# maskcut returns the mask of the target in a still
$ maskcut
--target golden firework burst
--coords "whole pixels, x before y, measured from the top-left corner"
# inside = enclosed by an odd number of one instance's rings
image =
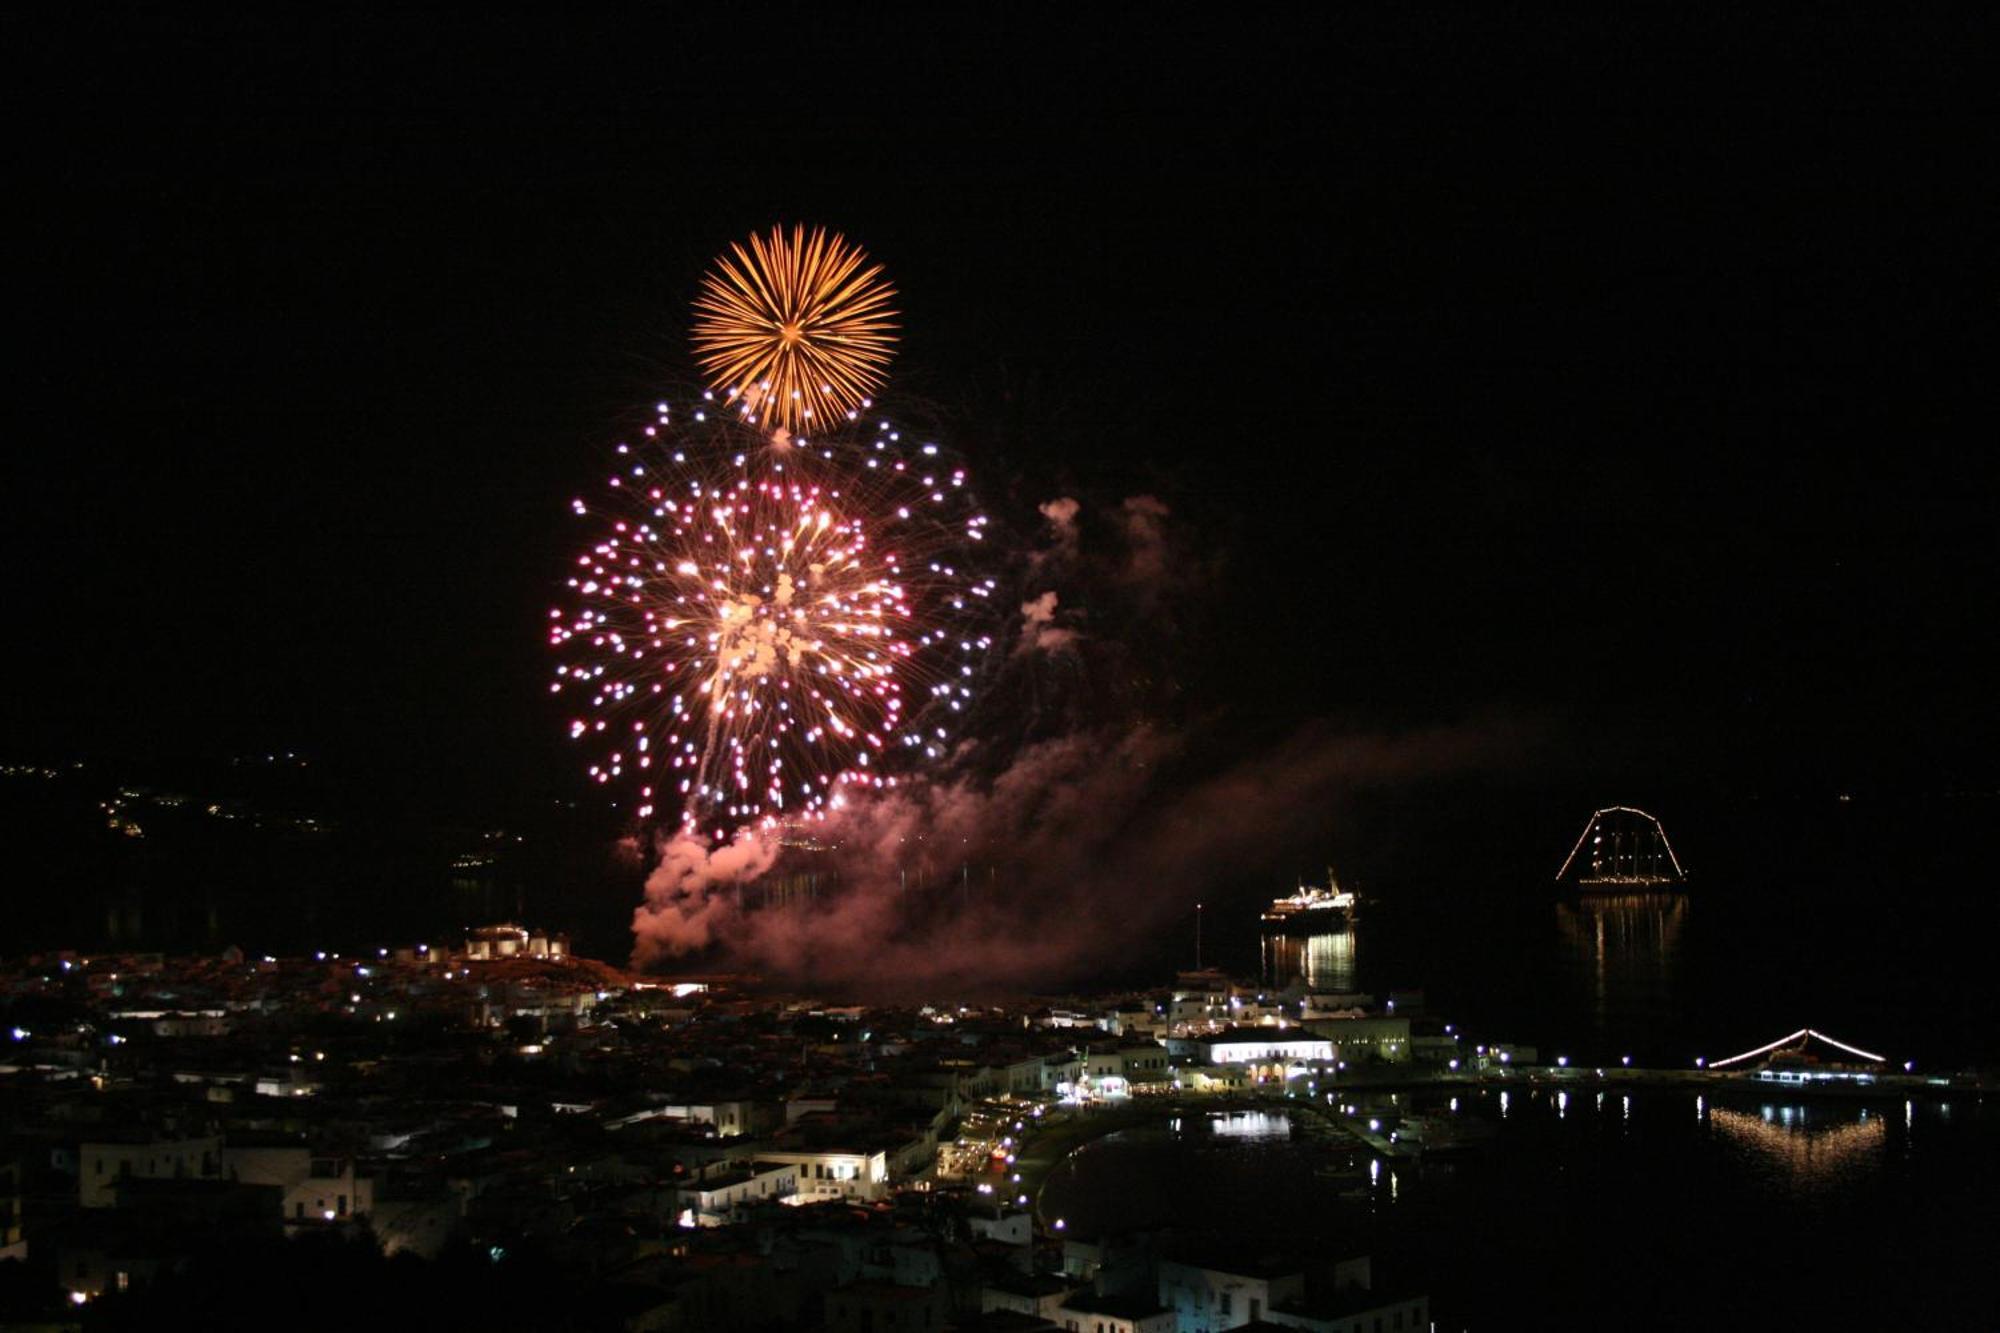
[[[788,236],[782,226],[733,246],[705,278],[696,306],[693,343],[712,387],[727,393],[759,426],[800,434],[843,421],[880,387],[894,344],[893,290],[879,266],[840,235],[794,225]]]

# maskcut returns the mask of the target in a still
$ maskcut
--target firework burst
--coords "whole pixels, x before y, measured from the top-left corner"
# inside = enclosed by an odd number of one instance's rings
[[[882,382],[894,342],[893,289],[864,253],[839,235],[795,226],[788,236],[781,226],[736,245],[705,278],[696,306],[693,346],[712,387],[726,396],[752,424],[793,434],[826,431],[855,417]]]
[[[775,440],[710,395],[683,410],[662,402],[639,442],[618,446],[619,466],[600,505],[572,504],[598,530],[567,578],[571,604],[550,611],[549,640],[561,656],[552,689],[578,701],[569,734],[598,751],[589,773],[598,783],[634,782],[642,818],[677,803],[682,829],[718,839],[748,825],[814,818],[840,802],[847,786],[893,786],[899,770],[945,752],[992,639],[982,632],[996,585],[967,568],[987,527],[963,471],[931,444],[907,446],[890,422],[851,426],[831,441]]]

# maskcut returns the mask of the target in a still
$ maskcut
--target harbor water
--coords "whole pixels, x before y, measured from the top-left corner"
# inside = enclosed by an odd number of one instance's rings
[[[1350,1151],[1305,1113],[1275,1110],[1166,1118],[1089,1143],[1051,1175],[1041,1197],[1043,1213],[1080,1237],[1133,1227],[1178,1226],[1260,1241],[1273,1252],[1324,1260],[1371,1253],[1385,1288],[1428,1291],[1439,1328],[1777,1328],[1994,1327],[1995,1300],[1983,1277],[1992,1249],[1990,1202],[2000,1185],[2000,1139],[1991,1109],[1969,1100],[1859,1102],[1526,1087],[1404,1094],[1394,1106],[1381,1094],[1362,1114],[1427,1113],[1443,1121],[1476,1120],[1493,1131],[1468,1151],[1411,1160]]]

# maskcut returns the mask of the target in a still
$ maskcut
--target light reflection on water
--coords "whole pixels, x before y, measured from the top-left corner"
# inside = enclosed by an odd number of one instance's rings
[[[1266,985],[1282,989],[1301,979],[1310,990],[1325,992],[1350,992],[1356,989],[1356,936],[1352,926],[1345,930],[1324,932],[1304,937],[1273,933],[1263,935],[1261,940],[1262,970]]]
[[[1682,936],[1689,910],[1687,895],[1679,893],[1636,893],[1588,896],[1556,906],[1556,921],[1563,957],[1586,990],[1593,1034],[1602,1038],[1637,1019],[1670,1014],[1677,1008]]]
[[[1617,1206],[1681,1209],[1691,1180],[1700,1178],[1714,1191],[1752,1195],[1774,1209],[1811,1208],[1830,1191],[1867,1190],[1907,1180],[1916,1145],[1933,1131],[1941,1140],[1925,1157],[1933,1163],[1970,1135],[1979,1170],[1993,1170],[1993,1146],[1944,1103],[1893,1108],[1829,1101],[1718,1104],[1706,1096],[1618,1091],[1577,1098],[1563,1089],[1487,1089],[1438,1096],[1402,1110],[1441,1118],[1483,1121],[1499,1132],[1470,1158],[1387,1161],[1369,1154],[1364,1165],[1341,1132],[1307,1115],[1295,1122],[1282,1111],[1247,1111],[1183,1117],[1102,1139],[1053,1180],[1044,1205],[1069,1217],[1071,1229],[1204,1221],[1239,1212],[1245,1190],[1256,1200],[1245,1216],[1252,1226],[1355,1209],[1379,1215],[1401,1208],[1451,1212],[1462,1191],[1488,1189],[1504,1178],[1509,1196],[1526,1210],[1550,1205],[1536,1196],[1577,1175],[1617,1180]],[[1367,1183],[1365,1197],[1328,1164],[1344,1153]],[[1355,1108],[1362,1118],[1397,1113],[1385,1097]],[[1172,1191],[1151,1199],[1154,1184],[1168,1181]]]
[[[1095,1141],[1050,1178],[1039,1204],[1078,1237],[1167,1225],[1312,1252],[1302,1238],[1346,1235],[1429,1290],[1442,1327],[1503,1326],[1518,1309],[1518,1279],[1561,1256],[1562,1281],[1539,1288],[1541,1328],[1770,1327],[1768,1309],[1735,1315],[1715,1307],[1713,1291],[1754,1289],[1774,1272],[1829,1274],[1872,1271],[1886,1251],[1923,1256],[1930,1276],[1919,1297],[1933,1327],[1990,1327],[1988,1296],[1969,1277],[1987,1264],[1984,1214],[2000,1185],[2000,1140],[1991,1111],[1977,1103],[1764,1101],[1754,1094],[1573,1090],[1522,1085],[1402,1096],[1348,1092],[1358,1118],[1419,1115],[1439,1132],[1477,1120],[1487,1127],[1462,1154],[1408,1161],[1355,1152],[1343,1133],[1313,1113],[1247,1112],[1183,1116]],[[1783,1327],[1904,1327],[1908,1285],[1812,1283],[1785,1287]]]
[[[1879,1165],[1887,1143],[1887,1119],[1877,1112],[1840,1109],[1830,1114],[1820,1107],[1766,1105],[1756,1113],[1718,1106],[1709,1112],[1708,1123],[1719,1137],[1742,1149],[1758,1161],[1783,1172],[1782,1184],[1807,1193],[1854,1181],[1857,1175]]]

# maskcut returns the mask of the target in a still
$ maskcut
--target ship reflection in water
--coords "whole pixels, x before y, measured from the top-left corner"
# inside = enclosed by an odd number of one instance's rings
[[[1282,990],[1300,980],[1312,991],[1348,993],[1356,989],[1356,948],[1354,928],[1348,928],[1309,935],[1299,935],[1270,932],[1262,936],[1262,970],[1266,985]]]
[[[1686,896],[1678,893],[1635,893],[1587,896],[1557,905],[1556,912],[1563,953],[1587,989],[1594,1028],[1602,1034],[1615,1016],[1628,1022],[1664,1019],[1676,1011],[1681,940],[1689,908]]]
[[[1715,1107],[1707,1111],[1709,1125],[1724,1139],[1783,1172],[1793,1185],[1817,1188],[1832,1185],[1879,1160],[1887,1140],[1887,1119],[1879,1112],[1864,1108],[1856,1113],[1828,1115],[1821,1108],[1798,1106],[1764,1106],[1759,1113]]]

